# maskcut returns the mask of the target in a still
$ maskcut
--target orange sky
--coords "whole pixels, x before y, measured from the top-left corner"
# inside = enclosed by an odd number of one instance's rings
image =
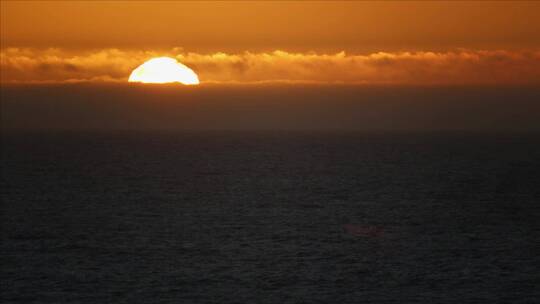
[[[202,82],[310,81],[319,82],[385,83],[540,83],[540,2],[257,2],[141,2],[60,1],[46,2],[1,1],[1,28],[2,82],[89,80],[111,80],[124,81],[134,67],[156,54],[176,57],[200,73]]]
[[[2,27],[2,46],[93,48],[158,48],[183,47],[191,51],[255,51],[281,49],[306,51],[311,50],[331,51],[350,50],[381,50],[392,51],[398,49],[436,49],[453,47],[470,48],[495,48],[538,47],[540,43],[540,2],[426,2],[213,2],[191,3],[184,2],[104,1],[60,1],[46,2],[2,1],[1,17]]]

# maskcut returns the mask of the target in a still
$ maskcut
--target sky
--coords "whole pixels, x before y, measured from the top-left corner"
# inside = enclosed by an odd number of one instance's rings
[[[432,1],[343,1],[215,1],[192,2],[182,1],[0,1],[0,90],[3,129],[176,129],[343,129],[383,131],[486,130],[540,131],[540,1]],[[153,57],[171,56],[197,73],[201,84],[192,88],[180,85],[148,85],[127,83],[132,70]]]
[[[538,47],[540,43],[540,3],[536,2],[442,1],[425,2],[395,1],[374,2],[330,1],[325,2],[285,1],[275,2],[257,1],[219,2],[123,1],[37,1],[33,2],[15,1],[2,1],[2,47],[50,47],[80,49],[113,48],[151,49],[181,47],[194,52],[222,52],[271,51],[275,50],[337,52],[344,50],[353,52],[415,50],[446,50],[454,48],[491,49],[508,49]]]
[[[1,63],[3,83],[98,81],[125,82],[133,69],[148,59],[158,56],[174,57],[196,71],[203,83],[292,82],[387,84],[540,84],[540,2],[490,2],[486,1],[472,2],[385,2],[295,2],[291,1],[269,2],[231,2],[59,1],[1,1]]]

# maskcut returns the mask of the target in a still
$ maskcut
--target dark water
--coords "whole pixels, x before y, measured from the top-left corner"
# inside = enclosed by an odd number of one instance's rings
[[[156,133],[77,134],[16,134],[2,137],[2,303],[436,303],[537,303],[539,298],[540,264],[540,137],[536,135],[501,135],[413,134],[405,135],[320,134]]]

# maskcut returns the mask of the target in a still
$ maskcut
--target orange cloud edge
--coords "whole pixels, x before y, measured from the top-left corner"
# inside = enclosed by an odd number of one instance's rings
[[[126,83],[131,71],[142,63],[153,57],[166,56],[175,58],[195,71],[203,85],[222,85],[309,84],[398,85],[540,85],[540,49],[512,50],[481,50],[459,49],[441,52],[423,51],[378,52],[366,54],[349,54],[344,51],[330,54],[311,52],[290,52],[279,50],[269,52],[215,53],[184,52],[180,47],[162,51],[147,51],[112,49],[106,49],[78,52],[54,48],[45,49],[23,48],[5,48],[0,50],[1,84],[80,83],[92,82],[111,83]]]

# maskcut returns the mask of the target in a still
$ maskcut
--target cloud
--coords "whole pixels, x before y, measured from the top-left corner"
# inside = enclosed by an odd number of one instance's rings
[[[517,51],[501,50],[461,50],[442,52],[417,51],[413,52],[380,52],[368,54],[350,54],[339,52],[334,54],[302,53],[293,53],[280,50],[256,53],[248,52],[234,54],[220,53],[203,54],[184,51],[178,48],[165,51],[142,51],[111,49],[88,51],[77,53],[61,49],[6,48],[0,51],[1,83],[23,82],[67,82],[88,81],[125,82],[132,70],[145,61],[153,57],[166,56],[174,57],[195,71],[203,83],[263,83],[270,82],[370,84],[426,85],[437,84],[540,84],[540,50],[521,50]]]

